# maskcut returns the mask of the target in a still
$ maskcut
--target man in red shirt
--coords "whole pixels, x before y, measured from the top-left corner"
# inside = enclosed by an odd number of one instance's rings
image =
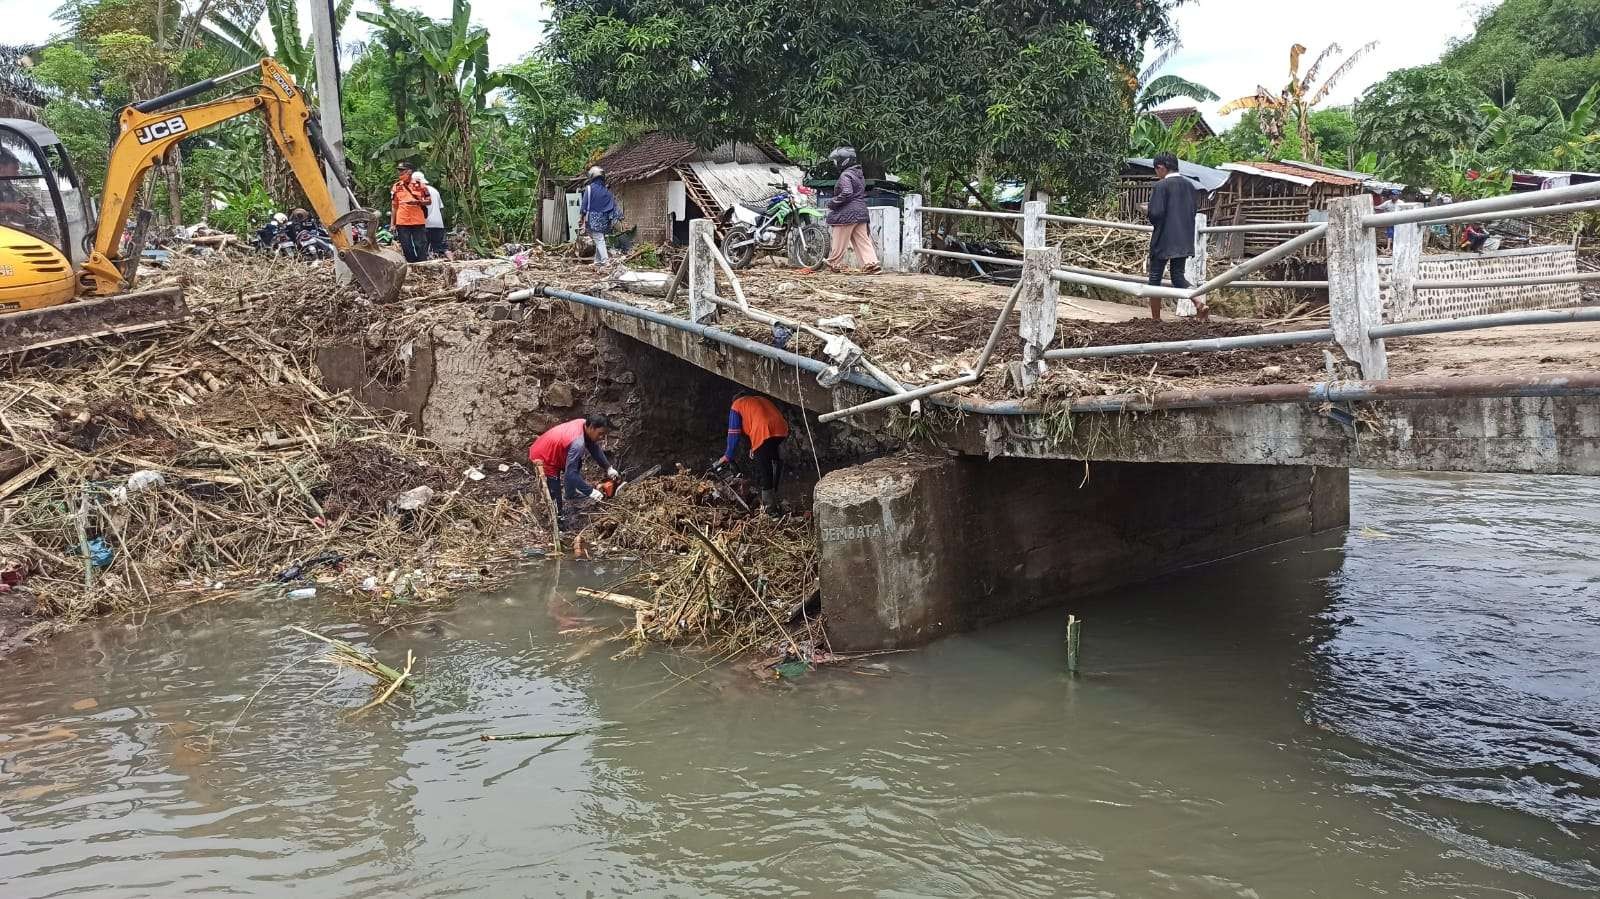
[[[407,262],[420,262],[428,258],[426,225],[428,208],[431,204],[431,196],[425,186],[415,183],[413,176],[414,168],[410,162],[401,161],[397,165],[397,179],[391,188],[392,218],[402,250]]]
[[[716,464],[718,468],[731,463],[742,437],[749,438],[751,459],[756,463],[763,507],[768,513],[776,515],[781,511],[778,498],[778,487],[781,479],[782,469],[780,454],[781,448],[789,433],[789,428],[783,414],[771,400],[765,397],[742,392],[733,401],[728,420],[727,442],[724,454]]]
[[[564,512],[564,496],[583,497],[596,501],[606,498],[604,493],[587,483],[582,476],[582,463],[586,454],[605,470],[608,479],[617,480],[620,476],[607,458],[602,444],[612,428],[612,422],[605,415],[592,415],[585,418],[568,421],[545,432],[530,446],[529,457],[540,469],[559,514]]]

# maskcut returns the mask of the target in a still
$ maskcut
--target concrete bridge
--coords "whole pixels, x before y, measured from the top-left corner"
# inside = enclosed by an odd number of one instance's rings
[[[1116,273],[1062,267],[1059,247],[1046,247],[1046,226],[1086,221],[1049,216],[1035,203],[1021,212],[1025,256],[1020,279],[999,310],[983,350],[963,376],[909,389],[836,330],[753,305],[711,240],[708,222],[692,222],[686,312],[669,304],[626,302],[542,285],[510,299],[553,298],[580,308],[639,353],[678,360],[677,374],[647,386],[665,418],[704,418],[706,397],[728,395],[736,383],[805,410],[808,423],[842,419],[861,432],[895,432],[914,449],[827,472],[813,488],[821,543],[823,596],[835,649],[860,650],[920,645],[939,636],[1349,523],[1349,469],[1600,475],[1600,367],[1391,378],[1386,339],[1560,322],[1600,322],[1600,309],[1582,305],[1578,285],[1600,277],[1576,273],[1571,253],[1423,263],[1422,224],[1600,207],[1600,184],[1528,198],[1504,198],[1376,215],[1367,197],[1336,201],[1326,223],[1302,223],[1280,247],[1192,288],[1147,285]],[[1330,328],[1114,347],[1057,347],[1058,285],[1076,284],[1183,301],[1239,282],[1264,265],[1314,241],[1326,241],[1329,274],[1328,289]],[[1145,354],[1214,352],[1327,343],[1327,378],[1321,382],[1053,399],[1040,385],[1048,365]],[[1020,399],[983,399],[973,392],[1008,328],[1020,336],[1021,358],[1001,360]],[[734,332],[740,322],[813,336],[824,348],[818,360]],[[964,255],[922,247],[918,204],[912,200],[897,258]],[[1376,234],[1393,227],[1394,256],[1381,266]],[[734,296],[717,296],[720,270]]]

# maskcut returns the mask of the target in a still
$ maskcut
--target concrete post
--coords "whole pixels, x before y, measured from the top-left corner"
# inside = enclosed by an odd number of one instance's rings
[[[1056,336],[1059,307],[1059,285],[1050,274],[1062,265],[1060,248],[1025,248],[1023,271],[1021,277],[1022,292],[1019,300],[1020,334],[1024,344],[1022,361],[1014,364],[1013,375],[1015,381],[1025,393],[1045,373],[1046,365],[1042,358],[1043,354],[1053,343]]]
[[[904,197],[901,210],[901,243],[900,254],[901,272],[914,273],[920,269],[923,258],[919,251],[923,248],[922,213],[923,199],[920,194],[909,194]]]
[[[1023,249],[1045,247],[1047,242],[1046,235],[1046,221],[1040,217],[1046,212],[1046,203],[1042,201],[1031,201],[1023,202]]]
[[[690,319],[698,323],[705,323],[715,320],[717,308],[712,299],[715,295],[716,265],[708,240],[715,240],[714,224],[711,219],[699,218],[690,221],[690,245],[689,249],[688,296]]]
[[[899,209],[892,207],[870,207],[869,212],[869,227],[879,258],[879,264],[885,271],[900,271],[902,264],[902,232]]]
[[[1186,263],[1185,272],[1186,279],[1191,287],[1205,284],[1208,279],[1207,272],[1207,261],[1209,237],[1205,230],[1208,223],[1206,215],[1198,212],[1195,217],[1195,244],[1193,253]],[[1185,317],[1193,317],[1198,311],[1193,301],[1180,300],[1177,304],[1177,315]]]
[[[1374,211],[1371,194],[1330,200],[1327,238],[1330,314],[1336,339],[1350,360],[1359,365],[1363,380],[1387,380],[1388,372],[1384,341],[1370,337],[1370,330],[1382,322],[1382,304],[1378,272],[1376,234],[1361,224],[1361,219]]]
[[[1418,277],[1423,251],[1424,238],[1423,225],[1413,223],[1395,226],[1392,244],[1392,255],[1393,261],[1389,315],[1392,321],[1405,321],[1414,318],[1415,298],[1416,292],[1413,286]],[[1415,203],[1401,203],[1396,205],[1397,211],[1418,208],[1423,204]]]
[[[345,166],[345,151],[342,121],[341,90],[337,62],[337,37],[332,0],[311,0],[310,7],[315,53],[315,67],[318,85],[319,117],[324,139],[334,158],[325,162],[325,177],[332,191],[334,205],[341,217],[352,211],[351,199],[334,173],[335,165],[341,169]],[[336,281],[340,284],[349,284],[353,278],[352,273],[341,257],[335,254]]]

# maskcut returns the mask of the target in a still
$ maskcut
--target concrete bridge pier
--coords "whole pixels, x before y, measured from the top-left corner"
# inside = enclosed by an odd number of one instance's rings
[[[915,647],[955,633],[1210,562],[1279,542],[1349,525],[1349,469],[1328,467],[1207,464],[1095,463],[1086,469],[1083,462],[899,455],[828,473],[815,489],[815,512],[821,539],[821,577],[830,641],[837,652]]]

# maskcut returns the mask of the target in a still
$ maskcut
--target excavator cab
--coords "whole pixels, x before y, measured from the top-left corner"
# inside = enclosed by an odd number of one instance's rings
[[[48,128],[27,120],[0,119],[0,313],[42,308],[70,301],[76,293],[76,271],[87,257],[92,208],[62,143]]]
[[[80,276],[93,251],[96,210],[82,184],[63,143],[50,129],[28,120],[0,119],[0,354],[45,348],[97,337],[132,334],[162,327],[188,317],[181,290],[172,288],[73,303],[83,291]]]

